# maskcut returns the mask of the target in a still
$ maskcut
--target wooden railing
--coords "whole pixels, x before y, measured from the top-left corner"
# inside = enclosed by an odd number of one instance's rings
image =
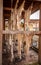
[[[17,34],[21,33],[19,34],[23,33],[21,34],[33,35],[41,35],[41,31],[17,31],[19,30],[15,31],[7,30],[3,30],[3,34]]]

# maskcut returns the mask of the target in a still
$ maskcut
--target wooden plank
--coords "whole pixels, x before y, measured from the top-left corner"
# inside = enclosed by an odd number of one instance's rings
[[[19,31],[15,30],[17,31],[13,31],[7,30],[8,31],[4,30],[3,29],[3,34],[20,34],[18,33],[22,34],[21,33],[29,35],[33,35],[38,34],[36,35],[41,35],[41,31]]]
[[[4,10],[7,10],[11,11],[11,8],[7,7],[4,7]]]
[[[10,17],[10,14],[4,14],[4,16]]]

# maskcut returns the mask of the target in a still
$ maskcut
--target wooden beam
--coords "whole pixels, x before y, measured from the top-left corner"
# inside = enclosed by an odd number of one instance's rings
[[[23,33],[21,34],[33,35],[38,34],[36,35],[41,35],[41,31],[36,31],[38,32],[34,31],[13,31],[7,30],[3,30],[3,34],[19,34]]]
[[[33,1],[37,1],[41,2],[41,0],[35,0]]]
[[[41,2],[41,0],[28,0],[29,2],[32,1],[36,1]]]
[[[31,23],[39,23],[39,20],[32,20],[32,19],[28,22]]]
[[[10,14],[4,14],[4,16],[10,17]]]
[[[4,6],[4,10],[8,10],[11,11],[11,8],[5,7]]]
[[[39,10],[39,5],[40,5],[39,1],[37,4],[37,2],[35,3],[34,1],[32,11],[31,15],[32,14],[38,10]]]

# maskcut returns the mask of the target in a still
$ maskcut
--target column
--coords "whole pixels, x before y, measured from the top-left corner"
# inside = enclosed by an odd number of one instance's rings
[[[29,35],[29,31],[27,35],[26,33],[24,36],[25,41],[26,41],[25,51],[26,57],[29,53],[29,49],[31,41],[31,36]],[[29,25],[30,17],[32,10],[33,5],[31,4],[32,5],[28,8],[29,9],[25,11],[25,24],[27,22],[28,25],[27,26]],[[26,27],[26,26],[25,25],[25,27]]]
[[[27,50],[27,55],[29,55],[29,50],[31,43],[31,42],[33,35],[31,34],[27,35],[26,34],[26,38]]]
[[[41,63],[41,34],[39,37],[39,63]],[[41,3],[40,5],[40,16],[39,25],[39,29],[41,32]]]
[[[18,55],[21,60],[21,47],[22,43],[21,34],[18,34]]]
[[[3,24],[3,0],[0,0],[0,65],[2,65],[2,32],[3,26],[2,28]]]

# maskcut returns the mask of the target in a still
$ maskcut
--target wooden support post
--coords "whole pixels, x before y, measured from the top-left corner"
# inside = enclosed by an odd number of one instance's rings
[[[2,65],[2,35],[3,23],[3,0],[0,0],[0,65]]]
[[[12,62],[14,58],[13,51],[13,44],[12,39],[12,35],[9,35],[9,44],[11,48],[11,54],[10,61]]]
[[[39,37],[39,63],[41,63],[41,34]],[[40,16],[39,25],[39,29],[41,32],[41,3],[40,5]]]
[[[21,34],[18,34],[18,55],[21,60],[21,45],[22,43]]]
[[[27,58],[27,56],[28,52],[27,54],[28,50],[27,44],[28,40],[27,36],[26,38],[26,33],[24,36],[24,41],[26,41],[26,43],[24,49],[24,53]]]
[[[29,49],[31,41],[30,35],[28,35],[24,34],[24,38],[26,42],[25,50],[26,56],[28,55],[29,51]],[[30,17],[32,9],[32,5],[28,8],[29,9],[25,11],[25,21],[24,26],[26,22],[29,23],[30,19]],[[25,25],[24,27],[26,27]],[[26,30],[26,29],[25,28],[25,30]]]
[[[26,38],[27,50],[27,55],[29,55],[29,50],[31,43],[31,42],[33,35],[29,35],[31,34],[27,35],[26,34]]]
[[[28,35],[24,38],[26,38],[26,48],[25,46],[26,50],[26,58],[29,52],[29,39]]]

